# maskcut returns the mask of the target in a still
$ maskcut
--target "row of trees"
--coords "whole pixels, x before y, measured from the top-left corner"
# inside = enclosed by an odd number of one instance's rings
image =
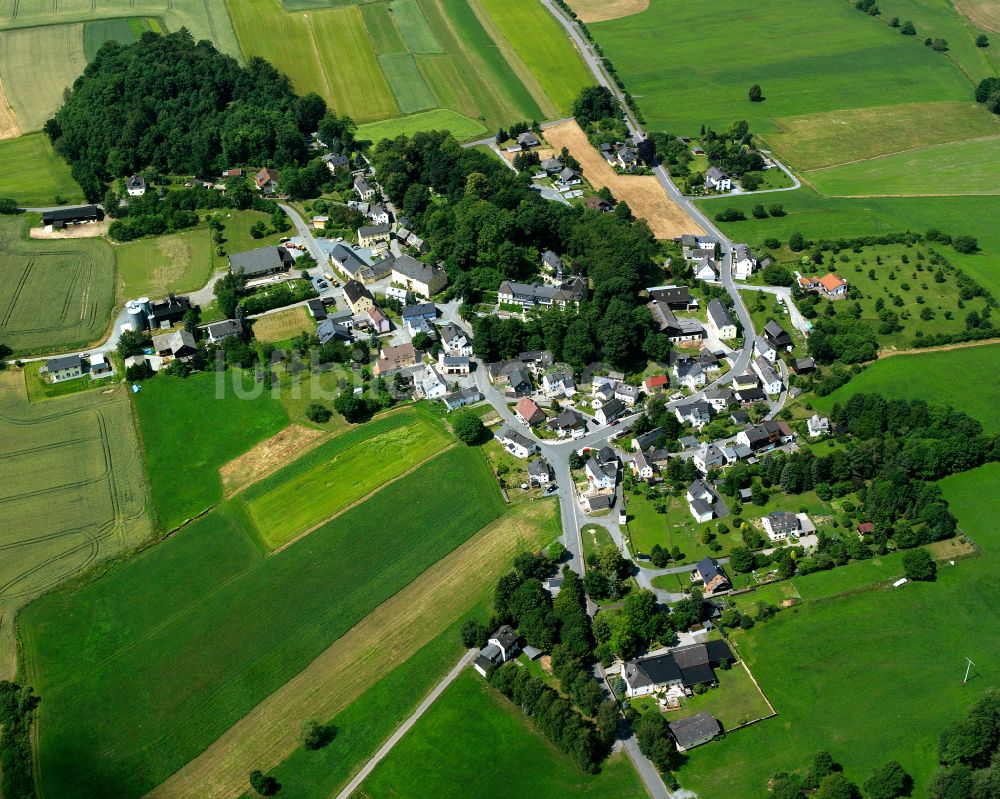
[[[943,765],[935,774],[928,788],[929,799],[992,799],[1000,794],[1000,758],[996,755],[1000,748],[1000,694],[990,688],[968,712],[965,718],[947,727],[941,734],[938,750],[939,761]]]
[[[890,761],[872,771],[863,784],[863,791],[844,774],[842,766],[825,750],[817,753],[808,768],[794,772],[780,772],[773,777],[769,784],[772,799],[799,799],[808,795],[816,799],[863,799],[899,799],[910,796],[913,788],[913,781],[898,762]]]
[[[33,692],[31,687],[0,679],[0,770],[2,774],[1,793],[7,799],[34,799],[34,794],[30,729],[32,715],[40,700]]]

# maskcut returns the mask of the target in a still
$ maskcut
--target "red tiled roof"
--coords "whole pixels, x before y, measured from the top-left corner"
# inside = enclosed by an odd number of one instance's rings
[[[655,375],[645,379],[644,384],[647,388],[651,388],[668,385],[668,377],[665,375]]]
[[[837,275],[831,272],[818,279],[819,282],[827,292],[832,292],[846,284],[846,282]]]

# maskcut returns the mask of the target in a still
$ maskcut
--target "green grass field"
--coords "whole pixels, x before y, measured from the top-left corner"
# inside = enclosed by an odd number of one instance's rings
[[[995,137],[939,145],[808,172],[803,175],[819,191],[830,196],[889,195],[926,195],[999,194],[1000,187],[1000,137]]]
[[[47,137],[42,134],[32,134],[0,141],[0,160],[5,166],[0,172],[0,197],[14,197],[21,205],[32,207],[53,204],[59,196],[66,202],[83,202],[84,198],[81,190],[72,177],[68,166],[55,153]]]
[[[203,749],[260,701],[286,682],[354,624],[502,512],[503,504],[477,450],[462,448],[448,452],[282,552],[267,558],[242,526],[238,506],[224,506],[106,578],[73,591],[49,595],[24,614],[22,624],[31,682],[47,701],[38,718],[38,754],[43,790],[62,797],[91,796],[96,785],[115,796],[136,796],[149,790]],[[432,489],[461,483],[465,502],[456,502],[454,493]]]
[[[825,397],[816,397],[811,400],[812,406],[825,413],[837,402],[842,403],[849,397],[858,393],[880,393],[887,397],[908,399],[923,398],[933,402],[952,406],[979,420],[988,432],[1000,432],[1000,387],[993,378],[1000,365],[1000,344],[995,344],[946,351],[901,355],[878,361],[838,390]]]
[[[393,0],[389,3],[390,11],[401,34],[410,52],[415,54],[438,53],[444,53],[443,48],[436,38],[416,0]]]
[[[639,799],[646,794],[626,756],[619,754],[607,759],[599,776],[584,775],[567,757],[550,746],[515,707],[488,686],[480,676],[469,668],[455,680],[363,784],[358,793],[371,799],[398,796],[433,796],[442,799],[467,796],[471,785],[478,791],[536,797],[615,797]]]
[[[389,4],[384,2],[372,2],[360,6],[362,17],[367,31],[378,54],[397,53],[408,53],[406,44],[403,39],[389,10]]]
[[[228,371],[199,373],[183,379],[162,375],[143,383],[141,392],[135,396],[135,404],[148,465],[154,505],[160,527],[169,530],[200,513],[223,498],[218,469],[262,440],[276,433],[289,422],[282,404],[241,372]],[[234,381],[241,381],[241,397],[234,391]]]
[[[687,717],[698,712],[709,712],[721,722],[725,730],[730,730],[742,724],[769,716],[771,712],[764,698],[751,679],[747,672],[740,664],[728,670],[716,669],[718,687],[711,689],[705,694],[688,697],[682,700],[682,710],[668,715],[670,721]]]
[[[122,18],[102,20],[86,23],[83,32],[83,45],[85,54],[88,61],[93,59],[100,48],[106,41],[116,41],[126,45],[134,43],[147,30],[157,30],[159,26],[157,21],[139,17]]]
[[[297,535],[328,518],[435,454],[450,443],[451,439],[440,423],[410,410],[391,415],[343,434],[316,448],[271,476],[249,488],[243,495],[248,514],[266,545],[273,549],[286,543]]]
[[[100,339],[108,328],[114,297],[114,257],[108,244],[98,239],[62,240],[24,240],[20,238],[24,220],[16,217],[0,218],[0,338],[19,354],[61,352],[76,347],[83,348]]]
[[[253,225],[259,221],[269,226],[270,216],[264,212],[251,210],[241,211],[233,210],[228,212],[223,222],[224,251],[226,255],[220,256],[216,255],[214,248],[209,248],[213,260],[212,269],[217,271],[228,267],[227,255],[278,243],[285,233],[276,233],[260,239],[254,239],[250,232]]]
[[[120,286],[119,295],[128,298],[144,296],[163,297],[169,292],[182,293],[205,287],[213,271],[213,252],[208,227],[201,227],[173,234],[141,239],[114,246]]]
[[[508,3],[501,0],[482,0],[483,5],[500,30],[541,84],[543,89],[563,114],[571,112],[573,102],[581,89],[595,82],[579,54],[561,26],[540,3]]]
[[[413,56],[409,53],[390,53],[378,56],[378,61],[387,79],[401,111],[408,114],[433,108],[436,103],[435,99],[418,68]]]
[[[441,108],[394,119],[362,125],[358,127],[358,137],[376,142],[384,138],[393,138],[400,135],[411,135],[419,131],[438,130],[448,130],[459,140],[468,140],[486,135],[487,131],[482,124],[449,109],[439,109]]]
[[[0,538],[0,678],[11,678],[15,671],[14,614],[28,600],[104,559],[141,542],[151,532],[147,512],[147,492],[135,430],[125,389],[120,386],[108,392],[89,392],[29,404],[21,372],[13,370],[0,373],[0,438],[5,456],[0,459],[0,478],[4,486],[2,508],[4,533]]]

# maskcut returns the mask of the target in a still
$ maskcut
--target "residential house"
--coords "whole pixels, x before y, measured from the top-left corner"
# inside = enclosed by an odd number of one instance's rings
[[[586,198],[584,204],[587,209],[605,213],[610,212],[613,208],[612,204],[598,196],[594,195]]]
[[[799,277],[798,282],[802,289],[820,294],[830,299],[841,299],[847,296],[848,290],[848,283],[838,275],[832,272],[820,277]]]
[[[513,359],[505,361],[487,364],[487,374],[491,382],[498,387],[504,387],[506,396],[520,397],[531,393],[532,385],[527,369],[519,359]]]
[[[529,284],[503,280],[498,287],[498,302],[502,305],[519,305],[525,310],[538,306],[544,307],[557,306],[563,309],[569,305],[576,307],[586,296],[586,283],[582,278],[574,277],[555,285]]]
[[[642,386],[646,393],[651,395],[657,392],[665,390],[669,387],[669,378],[665,375],[654,375],[644,379]]]
[[[375,225],[389,225],[392,221],[392,215],[387,206],[382,202],[372,204],[369,210],[367,216]]]
[[[374,364],[373,374],[382,375],[408,367],[416,365],[417,361],[415,349],[411,343],[406,343],[397,346],[383,347],[380,353],[380,359]]]
[[[771,363],[775,363],[777,359],[777,351],[773,345],[767,339],[762,336],[755,337],[754,348],[754,353],[764,358]]]
[[[650,430],[640,434],[636,434],[631,440],[631,447],[637,451],[644,451],[656,444],[663,434],[663,430],[659,427],[655,427]]]
[[[465,376],[470,374],[470,360],[468,356],[452,356],[446,355],[443,351],[439,353],[438,362],[438,368],[445,376]]]
[[[55,383],[76,378],[82,376],[84,373],[83,361],[81,355],[74,355],[60,356],[47,360],[45,368],[46,372],[49,376],[51,382]]]
[[[540,457],[528,463],[527,470],[530,484],[538,486],[548,485],[554,478],[551,467],[544,458]]]
[[[373,248],[383,243],[388,243],[391,229],[389,223],[379,223],[374,225],[359,227],[357,230],[358,241],[360,246]]]
[[[563,263],[561,258],[552,250],[548,250],[543,253],[541,258],[542,262],[542,269],[547,272],[554,274],[561,274],[563,270]]]
[[[639,478],[648,480],[654,477],[655,473],[655,469],[641,449],[636,451],[632,464],[632,471]]]
[[[280,177],[278,172],[271,168],[263,168],[254,176],[255,185],[260,192],[265,195],[274,195],[277,191]]]
[[[355,280],[366,283],[367,277],[363,278],[363,272],[369,265],[349,243],[337,243],[329,253],[330,263],[335,267],[349,280]]]
[[[451,323],[447,323],[439,329],[439,338],[442,344],[444,351],[447,355],[460,356],[471,356],[473,353],[473,347],[466,334],[462,329]]]
[[[442,398],[446,408],[449,412],[464,406],[473,404],[482,400],[483,396],[477,387],[469,387],[447,394]]]
[[[682,424],[691,424],[694,428],[699,430],[711,421],[713,413],[712,406],[705,402],[700,401],[684,405],[675,407],[675,415]]]
[[[329,153],[321,157],[321,161],[326,165],[331,174],[336,174],[338,169],[350,168],[350,159],[348,155],[344,154]]]
[[[597,494],[585,495],[580,498],[581,503],[584,509],[587,513],[595,513],[608,510],[614,505],[615,497],[615,493],[606,493],[602,494]]]
[[[641,396],[641,392],[639,388],[625,383],[619,383],[615,386],[614,397],[620,400],[629,408],[633,408]]]
[[[737,443],[745,445],[755,452],[793,441],[794,434],[785,422],[780,420],[768,420],[756,425],[753,425],[738,433],[735,439]]]
[[[749,370],[737,376],[733,379],[732,384],[734,391],[740,391],[755,388],[759,388],[760,382],[756,375]]]
[[[419,376],[415,378],[415,384],[419,394],[429,400],[442,399],[448,394],[448,387],[444,378],[438,370],[431,364],[426,364],[423,371]]]
[[[772,319],[769,319],[764,328],[764,336],[773,347],[779,351],[791,351],[793,347],[793,342],[789,333],[784,330],[779,324]]]
[[[675,369],[678,385],[694,391],[704,386],[707,379],[704,371],[699,364],[690,361],[678,363]]]
[[[628,145],[624,145],[618,149],[615,158],[615,162],[618,167],[627,172],[634,172],[638,165],[638,153],[634,148]]]
[[[432,303],[422,303],[414,305],[409,305],[404,307],[401,312],[401,316],[404,323],[411,335],[416,335],[419,331],[428,332],[430,329],[430,323],[436,319],[437,311],[436,306]]]
[[[564,168],[564,166],[561,160],[557,158],[549,158],[547,159],[542,159],[540,162],[541,169],[545,172],[550,175],[558,173]]]
[[[757,260],[753,255],[748,246],[744,244],[736,244],[732,251],[732,270],[734,278],[744,280],[750,277],[757,265]]]
[[[230,319],[208,324],[203,327],[207,334],[208,343],[215,344],[229,337],[238,337],[243,335],[244,330],[242,322],[237,319]]]
[[[586,431],[587,424],[584,416],[577,411],[571,409],[567,409],[548,421],[547,427],[557,433],[560,437],[571,436],[575,438],[582,436]]]
[[[327,309],[325,304],[320,298],[314,298],[307,300],[306,305],[308,311],[313,318],[318,322],[322,322],[328,315]]]
[[[677,746],[678,751],[685,752],[698,746],[708,743],[723,731],[722,727],[717,719],[706,711],[701,711],[691,716],[675,721],[668,722],[668,726]]]
[[[592,383],[593,387],[592,392],[593,393],[592,406],[595,408],[602,404],[609,401],[614,398],[614,392],[616,381],[608,381],[605,379],[600,383],[595,385]]]
[[[518,638],[516,632],[508,625],[503,625],[491,635],[486,646],[480,652],[473,663],[475,670],[485,677],[490,670],[512,659],[519,652]]]
[[[365,312],[370,321],[373,331],[377,334],[389,333],[391,329],[391,321],[384,311],[376,305],[371,305]]]
[[[703,395],[704,401],[711,405],[714,411],[718,413],[724,411],[730,404],[734,403],[735,399],[733,393],[730,389],[723,388],[721,389],[715,389],[707,390]]]
[[[145,179],[141,175],[135,174],[128,177],[125,182],[125,187],[129,196],[136,197],[140,197],[144,195],[147,187]]]
[[[706,475],[710,469],[722,467],[727,462],[719,447],[711,443],[702,443],[694,453],[691,459],[698,470]]]
[[[705,338],[705,331],[699,320],[688,318],[677,318],[668,306],[660,304],[654,300],[647,305],[659,330],[667,335],[671,342],[676,343],[686,341],[699,340]]]
[[[230,272],[234,274],[242,273],[245,278],[252,279],[286,271],[295,263],[290,253],[285,247],[277,246],[265,246],[242,252],[228,255],[228,263]]]
[[[634,698],[665,691],[679,697],[689,693],[697,684],[715,684],[717,680],[714,671],[724,660],[732,664],[736,659],[728,644],[721,639],[675,648],[663,654],[649,656],[626,662],[622,670],[622,677],[625,682],[627,696]]]
[[[693,268],[693,274],[695,278],[704,282],[713,284],[717,284],[721,282],[719,269],[714,259],[710,258],[705,258],[696,262]]]
[[[722,169],[717,166],[712,166],[706,171],[704,185],[706,189],[710,189],[721,192],[729,192],[732,188],[732,183],[731,179]]]
[[[421,262],[408,255],[403,255],[395,259],[392,265],[392,282],[402,285],[411,291],[426,298],[430,297],[438,293],[447,285],[448,279],[447,273],[439,267]]]
[[[94,353],[88,357],[90,369],[90,374],[92,378],[97,378],[109,375],[113,373],[113,369],[111,364],[106,355],[99,353]]]
[[[514,456],[522,459],[526,459],[538,449],[537,445],[534,441],[518,432],[506,425],[501,425],[493,435],[507,451]]]
[[[692,582],[702,582],[705,597],[718,593],[728,591],[731,587],[731,583],[725,571],[713,557],[707,557],[698,562],[691,574]]]
[[[730,340],[736,338],[737,334],[737,328],[727,309],[719,299],[714,298],[708,302],[707,313],[708,326],[716,332],[717,337],[721,340]]]
[[[183,360],[193,356],[197,349],[196,342],[193,335],[186,330],[182,329],[152,338],[152,344],[156,354],[162,357],[172,357],[176,359]]]
[[[334,316],[329,316],[321,322],[317,329],[317,336],[323,346],[333,340],[351,341],[353,336],[352,332],[353,324],[353,319],[349,327],[341,321],[336,321]],[[349,318],[351,312],[347,312]]]
[[[345,282],[343,289],[344,296],[353,314],[357,316],[364,314],[375,304],[373,295],[360,283],[354,280],[349,280]]]
[[[668,307],[672,310],[694,310],[698,308],[699,304],[697,299],[691,296],[689,286],[666,285],[647,288],[647,291],[651,299],[659,305]]]
[[[533,131],[527,131],[517,135],[516,142],[520,150],[527,150],[539,146],[540,142],[539,140]]]
[[[874,527],[873,523],[869,522],[862,522],[857,525],[856,530],[860,539],[863,541],[865,536],[872,534]]]
[[[600,424],[609,424],[623,414],[626,409],[624,404],[621,400],[613,398],[596,409],[594,416],[595,420]]]
[[[810,357],[794,359],[792,367],[796,374],[806,374],[814,372],[816,367],[814,359]]]
[[[354,185],[354,189],[362,201],[369,202],[375,197],[376,193],[374,187],[370,185],[364,177],[359,176],[355,178]]]
[[[798,536],[800,527],[799,520],[796,514],[791,512],[774,511],[762,518],[761,522],[764,530],[772,541],[786,539],[789,535]]]
[[[781,377],[767,360],[761,356],[758,356],[753,359],[752,364],[755,372],[760,377],[762,389],[769,395],[780,394],[783,387],[783,382]]]
[[[176,325],[183,321],[184,317],[192,308],[189,298],[185,296],[176,296],[170,293],[166,299],[149,303],[149,309],[146,316],[150,330],[166,329]]]
[[[807,429],[810,437],[818,437],[830,434],[830,423],[829,419],[818,414],[815,414],[807,420]]]
[[[563,396],[568,398],[573,396],[577,393],[575,381],[571,370],[564,368],[558,368],[544,374],[542,378],[542,389],[544,394],[549,397],[556,397]]]
[[[538,350],[536,351],[527,351],[519,353],[518,359],[536,375],[540,372],[553,366],[553,357],[551,352],[547,350]]]
[[[592,457],[587,460],[584,468],[588,483],[591,489],[596,490],[607,490],[614,489],[617,483],[617,461],[606,465],[601,463],[597,458]]]
[[[576,185],[580,185],[581,181],[578,172],[568,167],[564,167],[555,180],[556,185],[562,189],[567,189]]]

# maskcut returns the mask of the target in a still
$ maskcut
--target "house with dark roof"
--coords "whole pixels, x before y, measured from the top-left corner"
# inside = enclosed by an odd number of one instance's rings
[[[547,427],[555,432],[561,437],[568,435],[578,437],[586,432],[587,421],[585,417],[577,411],[573,409],[567,409],[548,421]]]
[[[51,382],[55,383],[77,378],[82,376],[84,372],[82,357],[78,354],[72,355],[60,356],[46,360],[45,370],[49,377]]]
[[[769,537],[772,541],[785,539],[790,535],[794,536],[799,534],[800,526],[798,517],[795,513],[780,511],[773,511],[761,519],[762,526]]]
[[[714,670],[724,660],[731,663],[736,659],[727,643],[720,641],[704,642],[672,649],[668,652],[626,662],[622,671],[622,677],[626,684],[626,693],[631,698],[664,691],[680,695],[690,694],[694,686],[701,684],[713,684],[717,682]]]
[[[447,411],[452,411],[463,406],[473,404],[482,400],[484,396],[477,387],[468,387],[445,395],[442,399]]]
[[[185,296],[177,296],[170,294],[166,299],[151,302],[147,316],[149,326],[152,330],[169,328],[183,321],[184,316],[192,307],[189,298]]]
[[[537,445],[534,441],[519,433],[507,425],[501,425],[493,435],[509,453],[519,458],[526,459],[538,449]]]
[[[474,669],[485,677],[490,670],[512,659],[520,650],[517,633],[508,625],[502,625],[489,638],[487,644],[473,662]]]
[[[344,296],[352,312],[356,315],[360,315],[366,313],[368,309],[374,306],[374,298],[370,291],[358,282],[354,280],[348,280],[343,287]]]
[[[707,308],[707,314],[708,326],[716,332],[717,337],[721,340],[728,340],[736,338],[737,334],[737,328],[727,309],[719,299],[714,298],[709,301]]]
[[[388,243],[390,236],[390,225],[387,223],[379,223],[373,225],[358,227],[357,232],[359,245],[363,247],[375,247],[381,243]]]
[[[346,325],[341,322],[335,321],[334,317],[328,317],[320,323],[317,329],[317,335],[322,345],[324,345],[334,340],[340,340],[346,342],[351,341],[353,337],[352,328]]]
[[[404,254],[394,260],[391,270],[392,282],[399,284],[408,290],[428,298],[440,292],[447,285],[448,279],[447,273],[439,267],[419,261],[411,256]]]
[[[58,230],[70,225],[102,221],[104,217],[104,211],[95,205],[84,205],[67,208],[58,208],[42,212],[42,223],[45,227]]]
[[[325,305],[321,299],[317,298],[314,298],[307,300],[306,305],[308,311],[313,318],[318,322],[321,322],[328,317],[328,312]]]
[[[568,305],[577,306],[586,296],[586,283],[580,278],[574,277],[555,285],[531,284],[503,280],[498,287],[498,302],[502,305],[519,305],[526,310],[537,306],[544,307],[556,306],[564,308]]]
[[[689,286],[664,285],[650,288],[647,290],[651,299],[661,305],[665,305],[673,310],[692,310],[698,308],[698,300],[691,296]]]
[[[322,156],[321,160],[332,174],[336,174],[337,170],[350,166],[350,160],[349,155],[333,153],[329,153]]]
[[[614,398],[599,406],[594,413],[595,420],[600,424],[609,424],[620,416],[626,412],[626,406],[622,401],[616,398]]]
[[[773,347],[777,350],[791,351],[793,344],[790,334],[786,331],[773,319],[769,319],[765,325],[764,330],[764,336]]]
[[[140,174],[135,174],[128,177],[125,182],[125,187],[129,196],[140,197],[144,195],[147,187],[145,179]]]
[[[722,169],[717,166],[712,166],[706,171],[704,184],[706,189],[710,189],[722,192],[729,192],[732,188],[732,183],[731,179]]]
[[[678,751],[683,752],[709,742],[722,732],[722,728],[718,720],[708,712],[702,711],[689,717],[675,721],[668,722],[668,726],[677,746]]]
[[[551,467],[544,458],[540,457],[528,463],[527,470],[530,484],[540,486],[549,484],[553,478],[553,473]]]
[[[237,319],[230,319],[204,325],[207,336],[208,343],[217,343],[229,337],[237,337],[242,335],[244,330],[242,322]]]
[[[697,563],[691,574],[692,582],[702,582],[705,596],[710,596],[717,593],[728,591],[731,587],[731,583],[725,571],[713,557],[706,557]]]
[[[245,278],[251,279],[286,271],[292,266],[294,260],[289,252],[285,247],[277,246],[266,246],[238,253],[234,253],[228,256],[229,271],[234,274],[242,272]]]

